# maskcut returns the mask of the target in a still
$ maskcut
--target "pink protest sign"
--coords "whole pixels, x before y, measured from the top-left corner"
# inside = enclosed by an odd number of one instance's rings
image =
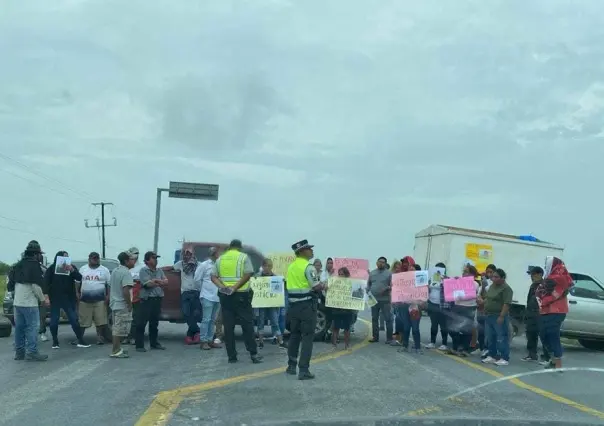
[[[392,303],[404,303],[419,302],[427,300],[428,296],[428,286],[424,286],[416,287],[416,272],[403,272],[401,273],[392,274]]]
[[[368,273],[369,265],[368,260],[363,259],[349,258],[334,258],[333,261],[334,266],[334,270],[337,272],[340,268],[345,267],[348,269],[351,274],[351,278],[364,279],[368,279]]]
[[[444,279],[443,283],[444,291],[444,297],[446,302],[450,302],[470,300],[476,298],[476,284],[473,277],[470,276],[466,277]]]

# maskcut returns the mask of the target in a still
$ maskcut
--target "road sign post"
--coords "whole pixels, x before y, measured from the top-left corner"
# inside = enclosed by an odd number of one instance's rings
[[[156,210],[154,240],[153,248],[156,253],[158,249],[159,225],[160,221],[161,205],[161,198],[162,192],[168,192],[168,196],[171,198],[192,199],[197,200],[218,201],[219,185],[213,184],[205,184],[186,182],[179,182],[171,181],[169,187],[170,188],[157,188]]]

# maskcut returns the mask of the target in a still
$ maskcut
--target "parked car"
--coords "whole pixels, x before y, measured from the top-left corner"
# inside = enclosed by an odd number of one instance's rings
[[[3,302],[3,311],[4,315],[10,322],[14,326],[13,298],[14,297],[13,292],[6,291]],[[101,264],[106,267],[111,271],[116,268],[119,264],[118,260],[110,259],[101,259]],[[88,260],[73,260],[72,265],[79,269],[84,265],[88,263]],[[61,322],[67,321],[67,317],[63,311],[61,311]],[[0,337],[7,337],[2,334],[6,332],[0,327]],[[46,270],[46,266],[42,265],[42,268],[45,273]],[[47,320],[48,320],[50,313],[47,309]]]
[[[597,350],[604,350],[604,284],[591,275],[575,272],[569,273],[573,279],[574,284],[570,291],[568,296],[569,306],[569,311],[562,326],[561,332],[561,336],[564,337],[578,340],[579,344],[588,349]]]

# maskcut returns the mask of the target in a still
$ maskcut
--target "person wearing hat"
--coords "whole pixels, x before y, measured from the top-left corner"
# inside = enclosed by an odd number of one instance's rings
[[[112,341],[112,337],[108,325],[108,317],[107,306],[109,294],[108,289],[111,273],[107,267],[101,265],[99,252],[91,252],[88,257],[88,264],[81,267],[80,272],[82,279],[77,289],[79,301],[78,311],[79,317],[79,323],[83,330],[91,327],[94,322],[96,329],[98,344],[108,343]]]
[[[309,380],[315,377],[309,370],[310,361],[312,354],[315,329],[316,324],[319,293],[324,286],[314,272],[314,268],[310,263],[310,259],[314,258],[313,247],[307,240],[302,240],[291,246],[297,258],[289,265],[287,273],[287,289],[289,297],[289,307],[288,314],[290,321],[290,338],[288,346],[288,366],[286,370],[286,374],[297,375],[300,380]]]
[[[252,362],[256,364],[262,362],[262,358],[257,352],[257,346],[254,333],[254,318],[252,304],[253,293],[250,288],[249,281],[255,271],[250,258],[247,254],[242,252],[242,241],[235,239],[230,242],[228,249],[216,260],[211,273],[211,280],[218,288],[222,312],[222,319],[224,331],[224,341],[229,363],[234,363],[238,361],[236,348],[234,330],[237,322],[241,325],[246,348],[250,355]]]
[[[532,282],[528,292],[525,314],[525,329],[527,344],[527,356],[521,359],[524,361],[539,361],[537,354],[538,350],[539,330],[539,305],[536,296],[536,290],[543,281],[544,270],[538,266],[533,266],[528,268],[527,273],[530,277]],[[542,341],[543,351],[541,358],[542,363],[549,363],[550,359],[550,354],[546,347]]]
[[[151,349],[162,350],[166,348],[158,342],[158,327],[161,311],[161,305],[164,294],[162,285],[167,285],[168,281],[163,271],[157,267],[157,260],[160,256],[152,251],[147,251],[144,256],[144,261],[145,265],[140,269],[139,276],[141,287],[139,295],[140,301],[139,300],[138,314],[135,320],[136,324],[135,344],[137,352],[146,352],[144,344],[144,335],[147,322],[149,325],[149,341]]]
[[[133,246],[126,251],[129,255],[133,262],[133,266],[131,267],[130,272],[133,282],[131,289],[132,316],[133,318],[130,325],[130,331],[127,337],[121,342],[124,344],[133,344],[136,333],[136,318],[138,314],[139,300],[139,295],[141,286],[139,278],[140,271],[143,265],[139,261],[139,249]]]
[[[13,303],[14,309],[15,333],[15,360],[47,361],[48,356],[38,353],[38,333],[40,324],[39,303],[49,304],[47,292],[43,290],[45,287],[39,259],[42,253],[40,245],[35,241],[28,244],[21,260],[15,264],[9,273],[9,280],[14,283],[14,299]]]

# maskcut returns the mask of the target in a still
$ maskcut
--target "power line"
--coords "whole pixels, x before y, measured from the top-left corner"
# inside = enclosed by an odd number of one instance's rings
[[[66,238],[47,235],[42,235],[43,236],[50,239],[59,240],[76,243],[81,244],[89,245],[89,242],[78,240]],[[38,236],[40,235],[39,233],[35,232],[28,231],[20,229],[16,229],[11,227],[3,226],[5,225],[0,225],[0,228],[6,229],[12,231],[31,235]]]

